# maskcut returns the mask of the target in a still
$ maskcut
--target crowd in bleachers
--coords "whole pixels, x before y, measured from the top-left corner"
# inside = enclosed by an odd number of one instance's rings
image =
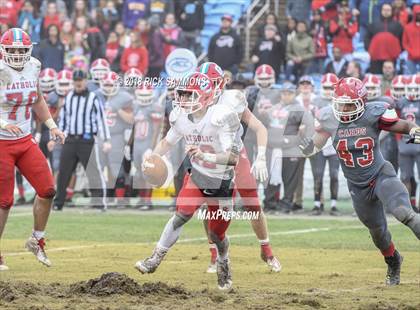
[[[315,74],[332,72],[341,77],[352,76],[357,69],[360,78],[365,72],[382,75],[382,66],[385,61],[392,61],[400,74],[414,74],[420,71],[419,39],[420,27],[420,2],[396,0],[370,1],[336,1],[320,1],[294,0],[287,2],[287,25],[278,24],[276,14],[268,14],[265,23],[259,30],[259,38],[252,52],[252,62],[257,66],[263,62],[271,65],[282,78],[296,82],[302,74]]]

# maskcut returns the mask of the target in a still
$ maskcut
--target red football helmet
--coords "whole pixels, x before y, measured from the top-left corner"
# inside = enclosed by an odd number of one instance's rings
[[[364,80],[363,78],[363,83],[364,83],[367,90],[367,96],[368,100],[372,100],[377,98],[380,97],[381,93],[381,81],[376,75],[370,74],[366,74]]]
[[[139,69],[135,68],[131,68],[127,70],[124,75],[124,86],[127,87],[136,87],[141,81],[144,75],[143,74]]]
[[[332,98],[334,91],[334,86],[339,82],[338,78],[335,74],[331,73],[327,73],[322,76],[321,83],[321,91],[320,93],[322,98],[330,99]]]
[[[182,78],[176,87],[175,92],[175,98],[174,103],[182,109],[186,114],[190,114],[198,111],[212,104],[214,97],[214,93],[213,84],[207,75],[197,72],[193,72]]]
[[[149,105],[153,102],[154,94],[154,90],[153,86],[149,83],[140,83],[140,85],[136,88],[134,92],[136,101],[136,103],[142,106],[145,106]]]
[[[226,83],[224,75],[224,71],[222,70],[220,66],[213,62],[204,62],[196,71],[205,74],[209,77],[213,84],[214,92],[214,97],[217,98],[221,95]]]
[[[264,88],[268,88],[275,84],[275,72],[273,68],[269,65],[265,64],[258,66],[255,72],[255,84],[257,87]]]
[[[105,96],[113,96],[118,92],[120,85],[120,78],[118,74],[112,71],[111,71],[107,73],[106,73],[104,77],[100,81],[100,88],[102,92]]]
[[[33,47],[30,36],[26,32],[19,28],[11,28],[5,32],[2,36],[0,40],[0,53],[5,64],[15,69],[22,69],[26,63],[30,60],[31,55]]]
[[[72,72],[69,70],[61,70],[57,75],[56,86],[56,91],[59,96],[66,96],[72,89],[73,91],[73,85]]]
[[[110,66],[109,62],[105,59],[101,58],[97,58],[91,65],[90,70],[91,77],[94,82],[99,83],[102,78],[109,72],[110,72]]]
[[[57,72],[52,68],[45,68],[40,72],[39,77],[39,84],[40,90],[44,93],[48,93],[52,92],[55,88],[55,85],[57,77]]]
[[[407,78],[406,87],[406,96],[408,100],[412,101],[419,100],[420,98],[420,75],[412,75]]]
[[[364,83],[360,80],[352,77],[348,77],[340,80],[335,86],[334,94],[332,99],[334,115],[340,122],[345,123],[349,123],[355,121],[360,118],[363,114],[365,110],[365,104],[367,100],[367,90]]]
[[[390,89],[391,96],[395,99],[400,99],[404,97],[405,93],[406,85],[407,81],[405,77],[403,75],[399,75],[394,77],[391,84]]]

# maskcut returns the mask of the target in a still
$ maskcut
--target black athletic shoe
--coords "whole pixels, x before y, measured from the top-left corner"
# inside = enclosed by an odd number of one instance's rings
[[[54,211],[62,211],[63,210],[63,206],[54,205],[53,208]]]
[[[316,206],[312,209],[311,214],[311,215],[316,216],[322,215],[322,211],[323,212],[321,208]]]
[[[24,197],[19,197],[15,203],[15,205],[22,205],[26,203],[26,201]]]
[[[401,256],[397,250],[395,250],[394,255],[389,257],[384,257],[385,261],[388,266],[387,274],[386,277],[385,281],[386,285],[390,286],[399,285],[400,283],[400,277],[401,265],[403,261],[403,257]]]
[[[335,207],[332,207],[329,213],[331,216],[339,216],[340,214],[339,210]]]
[[[292,212],[296,212],[303,211],[303,206],[300,204],[293,203],[292,210]]]

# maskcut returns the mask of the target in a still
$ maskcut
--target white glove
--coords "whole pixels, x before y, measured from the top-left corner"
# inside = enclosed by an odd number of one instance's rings
[[[126,145],[124,148],[124,156],[127,161],[131,161],[131,149],[130,145]]]
[[[259,147],[259,149],[257,157],[251,168],[251,172],[255,177],[255,178],[261,182],[265,182],[268,178],[268,173],[266,161],[265,151],[265,147]]]
[[[39,144],[41,140],[41,134],[40,132],[36,132],[34,138],[37,144]]]
[[[149,147],[143,154],[142,159],[143,162],[147,160],[148,156],[149,158],[152,153],[152,151]]]

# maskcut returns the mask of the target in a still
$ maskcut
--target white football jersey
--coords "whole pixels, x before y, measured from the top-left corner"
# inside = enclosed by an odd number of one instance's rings
[[[225,105],[229,107],[237,113],[239,120],[240,120],[242,114],[248,106],[248,103],[245,96],[244,92],[237,90],[224,90],[218,100],[217,104]],[[235,141],[235,147],[240,150],[241,150],[243,146],[242,137],[244,131],[241,123],[236,134]]]
[[[0,59],[0,80],[3,81],[3,85],[0,85],[0,118],[11,124],[18,126],[23,132],[21,135],[17,136],[10,134],[6,130],[0,129],[0,139],[7,140],[12,140],[19,139],[28,135],[31,133],[32,104],[36,102],[38,98],[38,80],[41,67],[41,63],[35,58],[31,57],[30,61],[26,63],[22,71],[18,71],[5,64]]]
[[[240,152],[235,147],[235,137],[240,124],[237,113],[227,106],[223,105],[211,105],[208,109],[205,115],[200,121],[195,123],[190,120],[187,114],[183,113],[179,108],[175,108],[170,115],[170,121],[171,127],[167,134],[166,139],[170,144],[175,145],[183,137],[186,145],[198,145],[202,152],[216,154],[229,151],[236,152]],[[229,170],[233,173],[233,166],[222,165],[218,164],[205,162],[197,159],[191,159],[192,166],[201,173],[210,177],[224,179],[230,175]]]

